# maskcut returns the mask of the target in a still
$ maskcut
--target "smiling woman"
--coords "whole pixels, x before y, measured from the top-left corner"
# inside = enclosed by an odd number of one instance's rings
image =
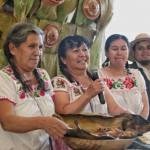
[[[99,79],[95,81],[92,80],[92,75],[89,73],[88,68],[90,56],[89,49],[90,49],[90,45],[89,41],[85,38],[81,36],[77,35],[73,35],[75,36],[68,36],[62,40],[60,44],[58,49],[58,53],[59,63],[60,69],[63,75],[54,77],[52,81],[54,87],[55,95],[54,103],[55,103],[56,110],[58,113],[67,114],[73,113],[90,112],[97,112],[103,114],[107,114],[107,106],[105,105],[101,105],[99,101],[99,99],[97,95],[99,92],[103,90],[103,84]]]
[[[111,101],[107,101],[110,99],[106,97],[108,107],[108,111],[115,114],[118,114],[122,112],[122,109],[126,110],[128,113],[140,115],[147,120],[149,111],[148,99],[146,91],[146,87],[145,84],[144,79],[140,73],[137,69],[130,69],[128,65],[129,44],[128,39],[123,35],[118,34],[114,34],[110,36],[109,36],[105,44],[105,51],[107,59],[106,60],[103,65],[103,67],[100,71],[102,77],[108,88],[110,89],[111,93],[115,100],[115,102]]]

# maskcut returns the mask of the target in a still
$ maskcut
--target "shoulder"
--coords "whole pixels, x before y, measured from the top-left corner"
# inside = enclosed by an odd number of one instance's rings
[[[51,83],[57,83],[55,82],[62,84],[71,84],[69,80],[64,76],[63,75],[60,75],[53,77],[51,81],[53,82]]]
[[[16,79],[14,75],[14,73],[10,65],[9,65],[5,67],[0,70],[0,78],[6,80],[15,80],[16,82]]]
[[[48,73],[45,69],[41,68],[37,68],[38,73],[39,73],[42,78],[42,79],[47,80],[51,79],[50,78],[49,74]]]
[[[54,89],[54,91],[60,90],[63,91],[68,91],[72,85],[63,75],[61,75],[53,77],[51,81]]]
[[[139,70],[139,69],[130,68],[130,72],[134,75],[137,76],[141,76],[142,75],[140,71]]]

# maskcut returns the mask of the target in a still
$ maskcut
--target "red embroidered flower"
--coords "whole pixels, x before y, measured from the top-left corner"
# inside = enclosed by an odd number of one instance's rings
[[[110,89],[112,89],[113,83],[114,82],[110,79],[104,79],[104,80],[109,88]]]
[[[24,99],[25,97],[25,93],[26,92],[22,91],[19,96],[21,98],[19,99]]]
[[[130,89],[134,87],[134,80],[132,78],[128,77],[126,77],[124,82],[123,83],[127,89]]]
[[[45,91],[44,90],[40,90],[40,96],[44,96],[45,95]]]

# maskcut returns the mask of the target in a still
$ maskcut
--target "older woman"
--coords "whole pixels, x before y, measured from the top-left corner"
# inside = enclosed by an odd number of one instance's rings
[[[37,67],[42,54],[43,46],[43,42],[44,36],[42,31],[37,27],[31,24],[26,23],[22,23],[14,26],[9,33],[4,44],[4,52],[9,64],[9,65],[4,68],[0,72],[0,149],[5,150],[47,150],[51,149],[49,141],[49,136],[56,138],[62,138],[66,131],[68,127],[63,122],[51,116],[54,114],[54,107],[53,102],[51,98],[52,93],[52,89],[51,82],[48,75],[46,71]]]
[[[99,99],[97,95],[99,92],[103,91],[104,86],[100,79],[93,81],[91,75],[88,71],[88,67],[90,56],[89,51],[90,45],[89,41],[85,38],[81,36],[77,35],[72,35],[74,36],[69,36],[63,39],[60,44],[58,50],[58,56],[60,69],[62,73],[62,75],[57,76],[52,79],[52,83],[54,88],[55,95],[54,96],[54,101],[56,109],[57,112],[62,114],[79,113],[95,112],[99,113],[103,115],[107,115],[107,105],[105,104],[101,104]]]
[[[148,97],[147,96],[145,83],[143,78],[141,74],[138,70],[134,69],[130,69],[129,70],[128,65],[129,43],[127,38],[123,35],[116,34],[109,36],[106,41],[105,46],[105,51],[107,59],[103,65],[104,66],[101,70],[100,68],[100,73],[111,92],[113,97],[114,97],[116,103],[120,106],[128,111],[128,112],[140,115],[146,119],[147,119],[149,111]],[[112,105],[110,106],[108,111],[112,113],[113,113],[117,111],[114,107],[113,103],[110,100],[110,104],[107,100],[107,105]]]

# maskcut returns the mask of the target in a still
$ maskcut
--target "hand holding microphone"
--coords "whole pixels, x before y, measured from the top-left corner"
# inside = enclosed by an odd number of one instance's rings
[[[100,92],[98,95],[99,99],[101,104],[105,104],[105,100],[104,97],[103,92]],[[93,71],[92,74],[92,79],[94,80],[99,79],[99,76],[97,71]]]

